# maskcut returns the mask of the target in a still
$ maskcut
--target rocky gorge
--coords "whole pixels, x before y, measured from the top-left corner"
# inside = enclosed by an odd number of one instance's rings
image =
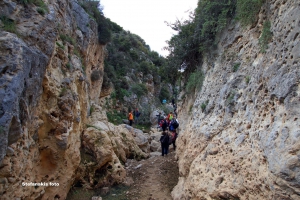
[[[85,11],[76,0],[46,0],[48,11],[44,16],[39,13],[36,5],[27,6],[13,0],[4,0],[0,2],[1,16],[8,16],[16,25],[16,32],[0,31],[0,199],[66,199],[69,191],[74,185],[91,190],[127,182],[125,164],[128,159],[145,160],[155,152],[160,151],[159,132],[153,128],[148,134],[124,124],[114,125],[108,121],[103,99],[111,93],[111,87],[102,92],[104,64],[106,53],[105,46],[98,43],[97,24]],[[201,91],[186,97],[181,93],[178,100],[178,109],[180,130],[177,142],[176,158],[179,168],[179,179],[171,194],[174,199],[299,199],[300,170],[299,172],[300,130],[299,114],[300,110],[299,82],[300,44],[299,36],[300,28],[299,13],[300,5],[297,0],[269,0],[261,9],[258,19],[254,26],[244,27],[238,23],[232,22],[220,36],[217,49],[206,54],[203,64],[205,79]],[[266,18],[271,22],[272,39],[268,44],[267,52],[260,52],[259,40]],[[148,96],[153,96],[158,91],[153,82],[153,77],[137,74],[147,82]],[[156,123],[156,110],[152,108],[151,118],[152,124]],[[150,103],[149,99],[145,98],[141,101],[145,105]],[[1,17],[1,28],[4,21]]]

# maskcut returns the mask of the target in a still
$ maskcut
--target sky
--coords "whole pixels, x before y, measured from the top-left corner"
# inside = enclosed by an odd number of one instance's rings
[[[126,30],[139,36],[150,46],[151,50],[158,52],[161,56],[167,56],[169,51],[163,50],[163,47],[167,46],[166,41],[170,39],[175,32],[168,26],[166,25],[165,21],[171,23],[176,21],[176,19],[182,20],[184,19],[188,19],[188,11],[193,11],[197,6],[198,0],[100,0],[100,3],[103,8],[103,12],[105,16],[122,27]]]

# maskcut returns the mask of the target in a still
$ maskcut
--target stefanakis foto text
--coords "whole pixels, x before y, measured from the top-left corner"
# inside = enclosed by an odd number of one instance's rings
[[[22,182],[22,186],[24,187],[29,186],[29,187],[40,186],[48,187],[49,186],[54,187],[52,186],[56,187],[59,186],[59,183],[53,182],[36,182],[38,183],[30,182]]]

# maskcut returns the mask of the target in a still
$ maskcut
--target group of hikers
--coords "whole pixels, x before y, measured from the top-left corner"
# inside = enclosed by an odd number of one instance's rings
[[[173,149],[176,150],[176,144],[175,144],[178,134],[179,133],[175,130],[178,128],[179,124],[178,120],[176,119],[177,117],[177,113],[176,111],[177,107],[174,99],[172,99],[172,103],[174,110],[174,115],[173,112],[170,112],[167,117],[160,118],[162,117],[160,111],[158,115],[157,114],[158,120],[158,128],[161,128],[162,130],[162,135],[160,139],[162,152],[162,156],[167,155],[169,151],[169,145],[173,144]]]
[[[160,139],[162,152],[162,156],[167,155],[169,151],[169,145],[173,144],[173,149],[176,150],[176,144],[175,144],[178,134],[179,133],[175,130],[178,128],[179,124],[178,120],[176,119],[177,117],[177,113],[176,111],[177,107],[174,99],[172,99],[172,103],[174,111],[174,115],[173,112],[170,112],[167,117],[164,117],[161,113],[160,111],[158,115],[156,115],[158,119],[158,128],[162,130],[162,134]],[[132,112],[131,110],[128,115],[129,125],[132,126],[133,122],[138,123],[138,119],[141,114],[138,110],[137,108]]]
[[[176,144],[175,144],[178,134],[176,130],[177,129],[179,125],[178,121],[174,115],[173,112],[170,112],[167,117],[163,118],[164,119],[158,118],[158,128],[159,126],[162,130],[162,135],[160,139],[162,152],[162,156],[167,155],[169,151],[169,145],[173,144],[173,149],[176,150]],[[161,115],[161,113],[158,114]]]

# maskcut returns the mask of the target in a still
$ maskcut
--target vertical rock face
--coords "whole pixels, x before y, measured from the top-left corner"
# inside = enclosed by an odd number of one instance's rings
[[[5,199],[65,199],[68,192],[75,179],[80,179],[76,173],[77,168],[84,174],[86,169],[90,170],[84,162],[79,169],[81,160],[80,147],[92,148],[91,152],[98,163],[94,170],[90,180],[92,186],[97,172],[99,185],[105,185],[105,180],[99,179],[99,173],[105,173],[103,166],[109,166],[116,172],[103,177],[109,179],[108,183],[120,182],[124,177],[124,168],[117,165],[127,157],[139,154],[140,158],[147,156],[133,142],[124,143],[120,132],[128,136],[129,140],[134,141],[129,131],[111,125],[109,133],[96,131],[92,128],[86,129],[86,124],[101,123],[95,119],[91,122],[89,118],[92,111],[90,104],[97,105],[100,96],[103,74],[104,47],[98,44],[98,36],[97,25],[76,1],[60,1],[52,0],[46,2],[49,10],[44,16],[39,14],[34,4],[25,5],[8,0],[0,2],[1,13],[14,21],[18,34],[2,31],[0,33],[0,148],[0,195]],[[106,141],[111,141],[106,149],[90,141],[100,136],[99,140],[106,135]],[[108,125],[106,117],[102,117],[99,121]],[[105,157],[105,151],[111,155]],[[113,144],[120,145],[117,149]],[[49,184],[56,183],[56,187]]]
[[[262,7],[256,27],[243,29],[240,25],[232,24],[221,37],[217,51],[208,56],[204,65],[204,69],[206,76],[201,92],[197,93],[194,102],[186,100],[182,103],[180,113],[180,122],[185,125],[181,130],[178,140],[178,152],[180,176],[179,181],[172,193],[174,199],[299,199],[300,173],[299,169],[300,143],[299,137],[300,119],[300,95],[299,84],[300,72],[299,68],[300,54],[300,28],[299,1],[272,0]],[[268,48],[265,54],[260,53],[258,40],[262,31],[262,25],[265,19],[269,19],[271,23],[272,39],[268,44]],[[235,64],[239,66],[237,71],[232,69]],[[193,105],[192,111],[188,111],[189,104]]]

